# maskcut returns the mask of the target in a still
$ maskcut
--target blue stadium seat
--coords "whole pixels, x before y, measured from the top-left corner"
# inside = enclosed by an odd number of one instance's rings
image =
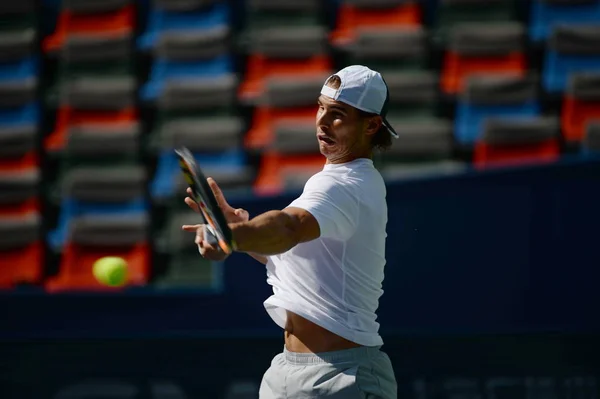
[[[23,106],[7,108],[0,108],[0,126],[6,126],[29,125],[33,124],[37,126],[40,119],[40,106],[36,101]]]
[[[531,77],[503,76],[486,76],[482,75],[468,79],[466,90],[458,98],[455,121],[455,136],[458,143],[464,146],[471,146],[479,139],[486,119],[490,117],[506,117],[515,118],[535,116],[540,115],[540,105],[538,101],[535,82]]]
[[[572,2],[569,0],[533,0],[531,6],[531,12],[529,32],[530,39],[534,42],[538,42],[546,40],[550,35],[554,27],[560,24],[569,24],[574,25],[591,24],[600,22],[600,0],[591,0],[588,2]]]
[[[210,60],[194,61],[174,61],[163,59],[156,60],[152,68],[149,81],[141,88],[140,98],[144,101],[153,101],[160,97],[166,80],[180,80],[197,78],[216,77],[229,74],[234,71],[233,62],[231,56],[221,56]]]
[[[204,9],[192,11],[179,12],[162,10],[158,8],[154,8],[149,11],[148,24],[147,30],[138,40],[137,46],[141,50],[148,50],[153,48],[161,32],[169,30],[204,30],[213,28],[224,25],[229,25],[230,21],[230,10],[227,2],[218,2]]]
[[[14,61],[4,62],[0,62],[0,82],[12,80],[23,80],[29,78],[38,76],[39,63],[37,58],[33,57],[30,57]]]
[[[159,156],[157,168],[154,179],[151,184],[150,192],[153,199],[162,198],[168,198],[176,192],[178,176],[180,177],[181,172],[177,157],[173,151],[168,151],[163,151]],[[228,172],[233,174],[238,173],[245,173],[246,169],[246,157],[244,153],[241,149],[234,149],[229,151],[212,153],[204,153],[194,152],[194,156],[199,164],[204,170],[211,169],[217,170],[220,173]]]
[[[78,217],[86,215],[125,215],[132,216],[146,214],[150,208],[144,197],[138,197],[122,203],[95,203],[69,198],[62,201],[60,213],[57,228],[48,234],[48,241],[51,247],[55,249],[60,249],[67,240],[69,232],[71,220]]]
[[[543,69],[543,86],[546,91],[550,93],[563,93],[571,75],[576,72],[591,72],[600,70],[600,21],[596,25],[576,26],[570,26],[564,25],[554,28],[552,34],[549,39]]]

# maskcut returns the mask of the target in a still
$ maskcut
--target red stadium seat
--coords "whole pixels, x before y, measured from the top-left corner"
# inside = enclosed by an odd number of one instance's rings
[[[148,243],[140,243],[132,246],[111,248],[107,247],[88,247],[72,243],[65,246],[61,263],[59,274],[46,282],[45,287],[48,292],[75,291],[116,291],[121,290],[125,287],[145,285],[149,279],[150,250]],[[122,287],[110,287],[102,285],[95,279],[92,269],[95,261],[106,256],[116,256],[124,258],[128,265],[128,278],[126,284]]]
[[[0,216],[0,289],[11,288],[18,284],[25,283],[35,284],[39,282],[43,273],[44,256],[43,255],[43,245],[40,239],[40,229],[41,217],[35,212],[21,215]]]
[[[328,73],[332,68],[332,63],[328,55],[315,55],[308,58],[299,60],[273,59],[263,55],[250,55],[247,65],[247,76],[242,84],[240,88],[239,95],[242,100],[251,100],[262,94],[265,88],[265,82],[268,77],[319,75]]]
[[[11,158],[0,159],[0,173],[12,172],[30,170],[39,168],[39,157],[35,151],[31,151],[26,153],[19,157]]]
[[[322,26],[304,26],[297,27],[271,28],[255,32],[250,41],[249,55],[246,68],[245,78],[240,87],[239,92],[240,99],[244,101],[253,101],[263,94],[266,80],[274,77],[322,75],[332,71],[332,62],[327,50],[327,32]]]
[[[282,109],[263,107],[258,107],[255,111],[253,125],[245,138],[244,146],[248,149],[266,149],[271,145],[274,139],[274,128],[278,123],[287,122],[285,123],[296,122],[303,123],[315,121],[317,108],[315,104],[315,106],[297,108],[286,108]]]
[[[488,121],[482,139],[476,143],[473,162],[475,168],[482,169],[493,167],[500,167],[554,162],[560,157],[559,132],[559,122],[553,118],[532,118],[530,119],[502,119]]]
[[[600,119],[600,73],[585,73],[572,76],[568,90],[565,96],[561,120],[563,132],[566,141],[572,143],[580,143],[584,137],[588,125],[591,121]]]
[[[419,5],[415,3],[407,3],[409,4],[394,5],[390,7],[370,8],[347,4],[342,4],[339,9],[337,26],[335,30],[331,35],[331,41],[336,45],[343,45],[351,42],[354,38],[356,31],[362,28],[367,28],[371,29],[380,27],[388,29],[392,27],[421,26],[422,22],[421,10]]]
[[[323,169],[325,163],[325,159],[322,154],[304,155],[297,155],[281,154],[274,152],[267,152],[262,157],[258,175],[254,187],[255,194],[262,196],[269,195],[276,195],[281,193],[285,190],[286,184],[286,177],[299,175],[308,177],[313,174]]]
[[[50,36],[44,40],[43,47],[45,52],[51,52],[62,48],[63,44],[69,35],[88,35],[101,34],[105,36],[109,34],[121,35],[126,32],[132,32],[134,27],[135,15],[134,5],[129,5],[119,10],[100,13],[82,14],[76,14],[67,10],[62,11],[58,19],[56,31]]]
[[[458,27],[453,33],[449,46],[444,56],[443,69],[441,75],[441,87],[444,93],[452,95],[462,92],[466,78],[476,74],[506,74],[520,76],[525,76],[528,68],[526,58],[523,49],[522,37],[523,29],[522,25],[509,23],[505,25],[487,27],[483,25],[467,25]]]
[[[95,111],[85,110],[78,110],[68,107],[61,107],[58,111],[56,126],[55,130],[45,139],[45,149],[50,152],[55,151],[59,151],[63,149],[65,145],[68,131],[70,127],[87,124],[94,125],[114,125],[125,124],[129,125],[137,120],[137,112],[135,108],[127,108],[117,111],[93,110]]]
[[[10,250],[0,250],[0,289],[4,289],[11,288],[20,283],[26,283],[35,284],[40,282],[43,274],[44,256],[43,244],[40,240],[24,246]]]

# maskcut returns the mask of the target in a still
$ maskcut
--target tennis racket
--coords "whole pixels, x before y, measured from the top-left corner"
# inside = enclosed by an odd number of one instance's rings
[[[212,245],[217,247],[227,254],[232,253],[235,249],[235,244],[231,230],[228,225],[225,217],[217,202],[211,189],[202,171],[196,161],[193,155],[187,148],[184,147],[174,151],[179,158],[179,164],[187,183],[191,189],[192,193],[192,198],[197,204],[201,214],[205,221],[205,240]]]

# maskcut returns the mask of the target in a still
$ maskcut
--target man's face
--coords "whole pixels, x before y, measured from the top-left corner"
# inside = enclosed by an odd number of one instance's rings
[[[341,102],[336,101],[329,97],[321,95],[318,100],[319,107],[316,118],[317,137],[319,144],[320,151],[327,159],[329,163],[341,163],[348,162],[357,158],[370,155],[370,144],[369,135],[375,133],[378,127],[376,125],[374,131],[373,121],[362,117],[357,109]]]

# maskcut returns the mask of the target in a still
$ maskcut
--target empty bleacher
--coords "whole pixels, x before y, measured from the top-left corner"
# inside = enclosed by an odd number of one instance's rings
[[[105,0],[24,0],[0,5],[0,290],[32,285],[49,292],[119,290],[149,285],[159,288],[218,290],[221,265],[201,261],[191,238],[178,227],[194,216],[183,203],[185,188],[173,149],[184,145],[190,148],[208,175],[213,176],[229,196],[265,196],[300,190],[307,179],[324,165],[314,137],[316,102],[321,85],[332,72],[351,64],[362,64],[381,71],[390,88],[389,119],[400,135],[388,152],[375,154],[374,159],[387,181],[553,162],[567,156],[596,157],[600,151],[600,0],[527,0],[304,0]],[[107,288],[96,283],[91,272],[92,261],[105,254],[127,257],[132,269],[126,288]]]

